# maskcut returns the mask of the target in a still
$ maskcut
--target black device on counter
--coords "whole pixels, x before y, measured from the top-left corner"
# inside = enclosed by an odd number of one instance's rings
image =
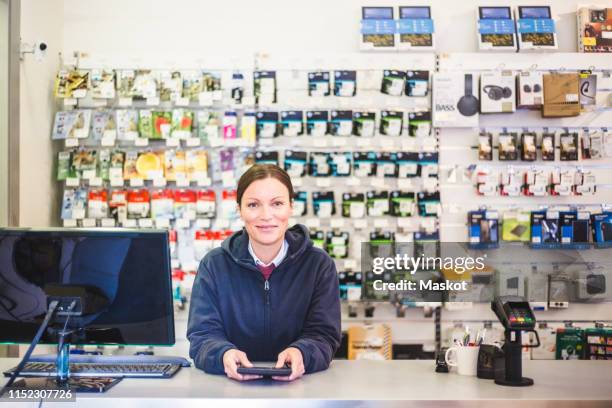
[[[535,328],[536,319],[529,304],[524,297],[516,296],[497,296],[491,304],[492,309],[504,327],[505,329],[505,340],[502,348],[503,358],[497,358],[495,361],[495,383],[500,385],[513,386],[528,386],[534,383],[532,378],[522,377],[522,347],[536,347],[540,346],[540,342],[538,334]],[[536,336],[537,344],[526,346],[522,346],[521,336],[522,332],[534,332]]]
[[[239,367],[237,370],[238,373],[244,375],[259,375],[265,377],[279,376],[283,377],[291,375],[292,371],[290,367],[286,366],[281,368],[267,367]]]

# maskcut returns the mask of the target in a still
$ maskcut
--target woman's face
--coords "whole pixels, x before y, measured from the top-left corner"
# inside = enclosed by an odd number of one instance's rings
[[[274,244],[282,240],[287,229],[289,217],[292,215],[292,205],[287,187],[278,180],[270,177],[265,179],[257,180],[251,183],[245,191],[242,197],[239,212],[244,224],[250,239],[259,244],[264,245],[269,245]]]

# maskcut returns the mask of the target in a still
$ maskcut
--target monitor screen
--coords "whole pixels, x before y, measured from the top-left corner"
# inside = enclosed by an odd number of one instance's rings
[[[77,329],[72,337],[72,344],[125,345],[173,345],[175,340],[174,335],[173,306],[168,236],[166,231],[106,231],[54,229],[48,230],[0,229],[0,343],[30,343],[46,312],[47,296],[44,288],[53,285],[72,285],[94,287],[99,295],[104,297],[106,306],[89,315],[71,318],[70,327]],[[47,330],[40,343],[52,343],[57,340]]]
[[[479,7],[479,13],[481,19],[511,19],[511,11],[509,7]]]
[[[400,7],[400,19],[430,19],[430,8],[426,6],[420,7]]]

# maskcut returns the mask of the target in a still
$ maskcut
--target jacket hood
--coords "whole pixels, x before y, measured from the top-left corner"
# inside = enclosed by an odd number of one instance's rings
[[[245,267],[254,268],[255,266],[254,260],[248,250],[249,238],[245,228],[235,233],[231,236],[222,242],[221,248],[237,263]],[[313,246],[313,244],[309,237],[309,233],[306,227],[300,224],[297,224],[287,230],[285,234],[285,239],[288,244],[288,251],[285,260],[292,262]]]

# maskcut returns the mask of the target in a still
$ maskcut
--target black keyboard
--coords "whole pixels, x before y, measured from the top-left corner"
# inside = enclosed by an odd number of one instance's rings
[[[110,364],[90,363],[70,363],[70,375],[74,377],[110,377],[133,378],[170,378],[181,368],[181,364],[159,363],[120,364],[114,363]],[[56,366],[54,363],[40,362],[27,362],[19,375],[23,377],[51,377],[56,375]],[[11,376],[16,367],[4,372],[4,376]]]

